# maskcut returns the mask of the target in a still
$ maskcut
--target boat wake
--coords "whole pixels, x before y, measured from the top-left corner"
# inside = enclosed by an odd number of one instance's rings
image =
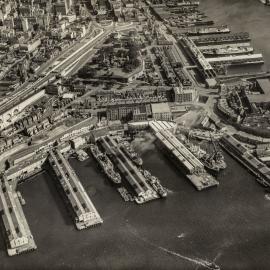
[[[197,265],[198,266],[202,266],[206,268],[207,269],[214,269],[209,265],[213,265],[211,264],[214,263],[214,261],[212,262],[198,258],[194,258],[186,256],[171,250],[161,246],[159,246],[151,242],[147,239],[139,235],[136,229],[131,226],[130,224],[126,224],[126,225],[131,233],[137,238],[151,246],[162,251],[166,253],[182,259],[190,262]],[[217,259],[216,257],[215,260]]]
[[[176,237],[180,239],[181,239],[185,237],[186,236],[185,233],[181,233],[181,234]]]

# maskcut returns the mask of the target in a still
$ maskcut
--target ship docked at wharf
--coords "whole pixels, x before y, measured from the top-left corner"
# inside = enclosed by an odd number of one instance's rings
[[[220,142],[220,145],[233,157],[237,160],[244,166],[254,175],[255,175],[257,182],[261,184],[263,186],[269,188],[270,186],[270,168],[267,166],[253,155],[246,146],[242,144],[236,139],[231,135],[227,134],[222,137],[222,138]]]
[[[115,184],[120,184],[121,182],[121,177],[119,173],[117,172],[115,172],[113,163],[110,160],[106,154],[101,152],[98,147],[97,145],[91,144],[90,146],[90,150],[92,154],[108,178]]]
[[[227,165],[225,161],[224,157],[221,151],[218,147],[215,142],[212,142],[214,149],[213,151],[207,151],[207,153],[201,160],[207,170],[211,173],[217,174],[222,170],[226,169]]]
[[[193,29],[189,29],[187,32],[187,34],[191,36],[198,35],[202,35],[217,34],[221,33],[225,34],[226,33],[230,33],[230,30],[228,26],[224,25],[220,26],[216,26],[202,27]]]
[[[157,177],[152,175],[148,170],[142,169],[141,168],[141,173],[143,174],[146,179],[157,193],[159,196],[163,198],[167,197],[167,193],[166,189],[162,186],[158,178]]]
[[[192,143],[188,140],[186,139],[183,143],[192,154],[201,161],[207,171],[215,175],[217,175],[220,171],[225,169],[227,166],[223,155],[221,151],[214,141],[211,142],[211,145],[213,145],[213,150],[209,148],[207,151],[203,149],[198,145],[196,145]]]
[[[180,167],[181,171],[185,173],[186,176],[190,181],[196,188],[196,189],[200,191],[214,186],[218,186],[219,182],[211,175],[207,173],[202,162],[182,143],[168,130],[159,130],[161,131],[154,133],[158,140],[157,141],[161,148],[169,157],[173,161],[177,167]]]
[[[140,157],[139,157],[138,153],[136,153],[130,143],[126,140],[119,140],[118,142],[120,147],[129,158],[131,160],[138,166],[142,166],[143,162],[142,158]]]
[[[142,204],[159,198],[163,198],[167,196],[167,192],[164,187],[160,184],[159,180],[149,172],[143,169],[132,161],[127,153],[123,151],[119,142],[119,138],[106,135],[108,136],[103,136],[98,139],[97,142],[102,148],[108,154],[123,177],[123,185],[127,185],[131,188],[134,200],[138,204]],[[119,192],[125,201],[131,201],[129,194],[125,189],[121,188]]]
[[[223,133],[219,132],[214,132],[206,130],[194,129],[193,129],[188,132],[188,136],[191,138],[195,138],[199,140],[205,140],[210,142],[211,141],[217,141],[221,139],[223,135]]]
[[[249,46],[225,46],[227,47],[219,48],[211,48],[202,50],[202,53],[207,57],[219,56],[236,55],[243,55],[253,53],[254,50],[253,47]]]

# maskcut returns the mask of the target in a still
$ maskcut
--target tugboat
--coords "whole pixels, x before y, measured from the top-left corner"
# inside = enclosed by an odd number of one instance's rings
[[[115,172],[114,167],[112,163],[106,154],[102,153],[99,149],[97,145],[91,144],[90,146],[90,150],[92,154],[99,164],[108,178],[114,183],[116,184],[120,184],[121,182],[121,177],[119,173],[117,172]]]
[[[123,150],[126,155],[127,155],[129,159],[133,161],[135,165],[140,166],[142,166],[143,163],[142,158],[140,158],[128,141],[127,141],[124,140],[119,143],[121,150]]]
[[[216,264],[213,262],[205,262],[205,266],[209,268],[210,269],[216,270],[220,270],[220,267]]]

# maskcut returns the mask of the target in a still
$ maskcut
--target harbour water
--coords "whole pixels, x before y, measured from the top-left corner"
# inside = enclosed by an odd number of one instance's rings
[[[159,200],[140,206],[133,203],[125,203],[120,196],[100,171],[92,158],[83,162],[71,161],[83,184],[104,221],[103,225],[83,231],[76,231],[73,223],[68,215],[64,204],[55,187],[54,180],[46,173],[41,174],[21,185],[19,189],[26,200],[24,210],[32,232],[38,247],[38,251],[11,258],[6,257],[5,248],[1,243],[0,256],[0,263],[1,269],[146,269],[208,269],[203,265],[207,261],[214,261],[223,269],[269,269],[270,239],[270,232],[268,228],[270,221],[270,201],[265,198],[263,189],[248,172],[226,154],[226,160],[229,168],[219,177],[220,187],[198,192],[155,146],[150,138],[136,144],[143,158],[145,167],[161,179],[162,184],[168,188],[169,192],[168,198],[164,200]]]
[[[168,199],[155,201],[141,206],[131,203],[125,203],[110,183],[100,171],[92,158],[82,163],[75,160],[71,161],[83,184],[104,221],[101,226],[82,231],[77,231],[65,208],[64,204],[55,187],[54,180],[46,173],[40,174],[23,184],[19,188],[27,203],[23,208],[34,238],[38,247],[38,251],[11,258],[7,257],[2,236],[0,236],[0,270],[33,269],[144,269],[186,269],[207,269],[204,265],[205,261],[215,261],[222,269],[235,270],[268,270],[270,249],[270,201],[265,198],[264,190],[246,170],[229,156],[225,156],[229,168],[218,177],[220,184],[218,188],[198,192],[149,140],[137,143],[146,168],[159,177],[163,185],[169,189]],[[201,0],[201,8],[218,23],[231,25],[233,31],[247,31],[251,33],[252,43],[256,50],[263,53],[269,69],[270,67],[270,30],[270,8],[262,5],[257,0]]]

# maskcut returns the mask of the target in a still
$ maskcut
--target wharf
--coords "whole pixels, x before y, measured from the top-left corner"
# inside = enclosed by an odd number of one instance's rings
[[[224,150],[225,150],[233,157],[237,160],[253,174],[256,176],[256,180],[265,187],[270,187],[270,168],[264,164],[264,163],[259,160],[252,154],[251,154],[247,148],[232,136],[227,134],[227,135],[223,136],[221,140],[220,144]]]
[[[198,64],[199,68],[203,74],[203,76],[207,79],[211,79],[216,77],[216,73],[214,69],[211,65],[209,61],[205,57],[197,46],[192,39],[188,37],[185,37],[181,39],[182,46],[189,48],[187,52],[193,61],[197,64]]]
[[[55,149],[54,151],[52,150],[49,151],[49,156],[48,160],[55,174],[58,179],[62,189],[73,211],[75,222],[77,229],[81,230],[98,224],[103,223],[103,221],[100,216],[85,190],[80,181],[68,162],[59,150]]]
[[[1,178],[0,189],[0,209],[1,215],[3,222],[6,235],[7,251],[9,256],[12,256],[31,251],[37,248],[29,227],[24,214],[20,200],[16,191],[10,184],[4,176]]]
[[[136,166],[132,162],[124,153],[120,148],[114,139],[110,136],[103,136],[98,141],[106,152],[112,159],[115,164],[121,173],[125,178],[136,193],[135,201],[140,204],[159,198],[158,194],[157,194],[147,182],[145,178]]]
[[[199,191],[207,188],[219,185],[218,181],[204,170],[204,165],[168,130],[163,130],[154,134],[159,141],[172,158],[176,165],[180,165],[181,169],[183,169],[187,177],[196,188]]]

